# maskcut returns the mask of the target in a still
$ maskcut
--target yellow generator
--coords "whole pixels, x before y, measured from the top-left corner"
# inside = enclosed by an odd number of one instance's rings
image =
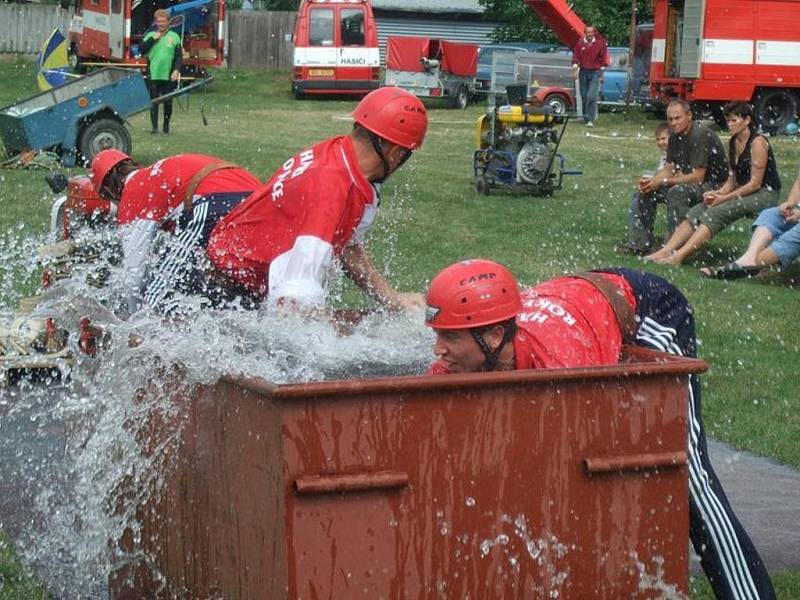
[[[582,170],[566,170],[564,157],[557,151],[568,122],[569,116],[553,114],[548,106],[540,106],[523,103],[498,106],[477,120],[477,149],[474,154],[474,173],[476,190],[481,194],[488,195],[493,187],[503,186],[512,190],[538,196],[548,196],[562,187],[563,175],[580,175]]]

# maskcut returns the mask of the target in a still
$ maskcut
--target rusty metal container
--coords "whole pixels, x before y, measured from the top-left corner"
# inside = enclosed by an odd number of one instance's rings
[[[182,405],[190,414],[164,493],[142,512],[144,549],[163,577],[156,581],[143,569],[120,570],[111,580],[113,597],[334,598],[647,598],[688,592],[687,374],[705,371],[705,363],[627,347],[624,363],[606,367],[427,377],[402,377],[285,385],[226,377]]]

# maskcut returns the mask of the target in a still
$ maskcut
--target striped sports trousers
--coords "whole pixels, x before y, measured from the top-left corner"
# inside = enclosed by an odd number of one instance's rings
[[[775,599],[775,593],[763,562],[748,535],[736,516],[716,475],[709,459],[701,411],[701,393],[698,375],[690,375],[688,383],[689,398],[688,441],[690,508],[690,538],[717,598],[724,599]],[[695,321],[692,308],[681,292],[666,280],[649,273],[626,269],[600,269],[623,276],[630,284],[637,302],[636,319],[639,326],[636,335],[637,345],[680,356],[696,357]]]
[[[205,254],[205,249],[214,226],[226,215],[243,201],[252,192],[225,192],[194,198],[191,211],[184,211],[177,217],[174,235],[169,236],[158,249],[154,260],[149,264],[143,294],[144,302],[162,314],[173,314],[180,313],[184,303],[180,295],[200,293],[203,279],[201,272]]]

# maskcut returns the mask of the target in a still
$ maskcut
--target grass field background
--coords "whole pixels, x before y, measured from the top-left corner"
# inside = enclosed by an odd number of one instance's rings
[[[495,194],[485,197],[474,192],[472,166],[476,119],[484,112],[484,105],[471,105],[466,111],[448,110],[431,103],[429,132],[423,148],[383,187],[381,215],[369,241],[370,249],[393,283],[402,289],[422,291],[438,270],[459,258],[488,257],[507,264],[525,285],[573,271],[606,266],[646,267],[636,258],[616,256],[614,246],[624,241],[627,209],[635,182],[643,170],[651,170],[659,158],[651,136],[657,120],[643,113],[602,113],[594,129],[570,123],[560,149],[570,167],[582,168],[584,175],[564,178],[564,188],[549,199]],[[732,445],[800,468],[800,399],[795,372],[800,359],[800,336],[797,329],[798,290],[792,287],[792,274],[771,274],[758,280],[743,282],[709,281],[699,276],[698,267],[732,260],[747,246],[750,222],[742,221],[718,237],[682,267],[645,266],[680,287],[695,307],[701,356],[711,368],[703,378],[703,412],[708,435]],[[209,90],[175,106],[171,135],[151,135],[147,113],[129,119],[134,158],[143,165],[181,151],[209,153],[240,164],[265,179],[291,155],[322,138],[348,132],[355,99],[295,101],[290,95],[288,74],[220,71]],[[0,234],[24,224],[25,231],[44,231],[53,196],[39,171],[0,170]],[[0,59],[0,107],[36,93],[33,66],[28,60]],[[771,139],[784,184],[783,200],[800,166],[800,145],[795,139],[780,137]],[[785,591],[800,598],[800,577],[787,573]],[[35,277],[25,283],[19,274],[3,272],[2,278],[16,277],[15,289],[24,291],[35,285]],[[345,297],[356,303],[367,302],[351,289]],[[657,227],[663,229],[663,212],[660,208]],[[202,124],[201,109],[209,123]]]

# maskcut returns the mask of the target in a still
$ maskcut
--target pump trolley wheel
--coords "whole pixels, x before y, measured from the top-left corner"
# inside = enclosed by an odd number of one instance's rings
[[[491,185],[486,175],[478,177],[475,183],[475,188],[477,193],[481,195],[488,196],[490,193]]]
[[[103,150],[113,148],[130,155],[132,145],[130,135],[122,122],[111,118],[101,118],[92,122],[82,130],[79,142],[79,150],[85,161],[89,164],[96,154]]]

